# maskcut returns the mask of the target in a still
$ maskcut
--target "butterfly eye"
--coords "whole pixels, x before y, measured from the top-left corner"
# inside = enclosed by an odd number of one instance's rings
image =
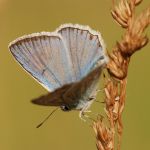
[[[66,111],[70,111],[71,109],[67,106],[63,105],[62,107],[61,105],[61,110]]]

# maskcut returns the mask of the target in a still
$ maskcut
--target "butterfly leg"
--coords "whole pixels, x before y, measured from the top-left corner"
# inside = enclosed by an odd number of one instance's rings
[[[79,113],[79,118],[85,122],[87,121],[82,117],[84,117],[88,118],[87,114],[86,116],[85,113],[85,112],[89,111],[87,110],[87,106],[86,106],[82,108]]]
[[[86,120],[82,117],[84,116],[84,112],[81,110],[79,113],[79,117],[82,121],[86,122]]]
[[[91,111],[92,110],[87,110],[89,106],[90,105],[85,105],[87,106],[83,107],[79,114],[79,118],[85,122],[86,120],[82,117],[89,118],[89,116],[84,113],[90,113]]]
[[[91,112],[90,110],[88,111],[86,111],[82,112],[81,117],[79,114],[80,119],[85,122],[87,122],[87,119],[92,121],[96,121],[94,119],[84,113]],[[97,116],[98,115],[100,114],[93,114]],[[86,119],[83,118],[84,116],[85,118]]]
[[[106,89],[104,88],[102,89],[97,89],[96,92],[102,92]]]
[[[86,110],[83,112],[88,113],[92,112],[90,111],[92,110]]]
[[[85,114],[86,113],[91,113],[91,110],[87,110],[83,112],[83,115],[84,117],[89,119],[91,117]]]

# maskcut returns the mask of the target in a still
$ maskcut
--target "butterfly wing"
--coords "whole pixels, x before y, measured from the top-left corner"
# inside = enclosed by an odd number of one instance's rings
[[[64,102],[62,97],[67,90],[71,88],[70,87],[74,84],[72,82],[71,84],[67,84],[59,88],[52,92],[37,98],[32,100],[31,102],[34,104],[46,106],[60,106],[65,105],[65,102]]]
[[[57,29],[58,34],[59,33],[60,33],[69,51],[72,63],[74,76],[74,80],[80,80],[90,72],[99,61],[101,65],[102,64],[107,62],[107,58],[104,50],[105,50],[104,42],[103,41],[101,37],[100,33],[97,32],[93,30],[89,27],[88,26],[74,25],[70,24],[66,24],[61,26]]]
[[[90,89],[85,88],[88,82],[89,78],[85,80],[84,77],[88,76],[92,78],[92,74],[94,69],[97,64],[100,64],[100,69],[102,64],[104,64],[107,62],[107,58],[104,52],[105,48],[102,40],[100,34],[92,30],[88,27],[78,25],[66,24],[57,29],[55,33],[51,33],[47,32],[37,33],[29,35],[19,38],[10,44],[9,48],[11,52],[15,58],[27,72],[28,72],[48,90],[52,92],[52,93],[41,97],[31,101],[36,104],[42,105],[59,106],[64,104],[70,104],[75,102],[78,103],[79,101],[79,97],[84,93]],[[67,95],[66,99],[64,102],[61,97],[62,95]],[[77,97],[73,98],[77,93]],[[76,84],[76,87],[71,84]],[[69,94],[72,92],[73,96]],[[90,81],[92,85],[92,79]],[[70,100],[67,101],[68,97]],[[96,75],[100,73],[99,71]],[[85,89],[84,92],[81,91]],[[66,94],[63,93],[67,91]]]
[[[42,32],[40,33],[36,33],[19,38],[11,43],[10,42],[9,48],[11,52],[15,58],[27,72],[28,72],[37,80],[49,91],[53,91],[58,88],[65,84],[72,82],[72,71],[71,62],[66,48],[60,35],[56,33]]]

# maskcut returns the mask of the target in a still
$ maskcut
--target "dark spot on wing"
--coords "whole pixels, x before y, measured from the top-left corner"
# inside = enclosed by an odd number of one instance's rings
[[[91,33],[90,35],[90,40],[94,39],[93,38],[93,35]]]
[[[42,70],[42,76],[44,74],[47,69],[48,68],[46,68]]]
[[[102,47],[99,41],[97,44],[98,47]]]

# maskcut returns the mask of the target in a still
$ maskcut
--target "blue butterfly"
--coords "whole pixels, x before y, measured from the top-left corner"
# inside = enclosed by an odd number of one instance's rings
[[[48,94],[32,100],[32,103],[40,105],[51,106],[59,106],[63,111],[76,110],[80,111],[79,115],[81,117],[95,99],[96,97],[98,86],[98,82],[101,73],[104,67],[108,61],[108,58],[105,53],[105,46],[102,38],[100,34],[87,26],[83,26],[76,24],[64,24],[59,27],[55,32],[45,32],[35,33],[21,37],[10,43],[9,48],[12,54],[15,58],[25,70],[35,78],[40,84],[46,88],[49,92]]]

